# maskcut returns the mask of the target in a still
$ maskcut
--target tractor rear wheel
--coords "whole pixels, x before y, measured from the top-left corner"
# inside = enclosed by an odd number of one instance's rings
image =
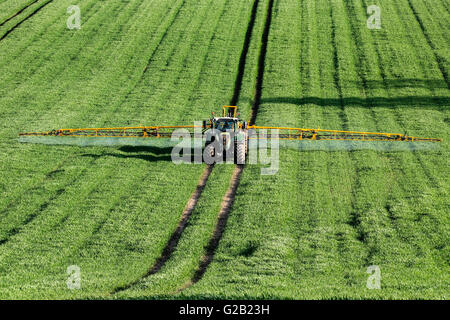
[[[246,153],[245,142],[243,143],[238,143],[236,149],[236,163],[239,164],[245,164]]]

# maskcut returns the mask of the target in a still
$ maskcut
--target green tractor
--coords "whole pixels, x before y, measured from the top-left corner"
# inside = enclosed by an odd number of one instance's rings
[[[204,157],[209,164],[225,159],[229,161],[232,156],[236,164],[245,164],[245,161],[248,150],[248,136],[247,123],[240,120],[237,116],[237,106],[223,106],[223,112],[222,117],[214,117],[214,112],[212,118],[208,121],[203,121],[203,129],[210,129],[206,131],[206,139],[204,153]]]

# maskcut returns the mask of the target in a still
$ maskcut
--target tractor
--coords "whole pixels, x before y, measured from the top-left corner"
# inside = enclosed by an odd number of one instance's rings
[[[233,157],[236,164],[245,164],[246,158],[249,148],[249,140],[259,139],[268,141],[269,136],[266,130],[274,130],[275,134],[271,133],[270,138],[292,143],[303,143],[303,141],[350,141],[373,142],[441,142],[443,139],[410,136],[405,134],[395,133],[384,133],[361,131],[350,131],[306,128],[276,127],[250,125],[246,122],[241,120],[236,106],[222,106],[222,117],[214,117],[214,112],[209,120],[203,121],[202,125],[150,126],[95,128],[62,129],[40,132],[29,132],[19,133],[21,142],[27,142],[42,143],[38,140],[30,139],[34,136],[41,137],[54,137],[63,143],[64,137],[77,137],[77,142],[100,139],[117,139],[128,145],[142,145],[143,142],[158,145],[157,141],[166,140],[170,144],[172,140],[172,134],[178,129],[187,129],[192,138],[196,137],[196,129],[202,127],[202,132],[206,137],[203,158],[212,162],[221,162],[224,158],[228,163]],[[46,144],[46,138],[41,142]]]
[[[206,139],[204,152],[205,158],[224,159],[229,161],[231,156],[236,164],[245,164],[245,161],[248,150],[248,137],[247,122],[240,121],[239,114],[236,115],[237,111],[237,106],[223,106],[223,110],[222,117],[214,117],[214,113],[212,113],[213,118],[203,121],[202,127],[206,130]]]

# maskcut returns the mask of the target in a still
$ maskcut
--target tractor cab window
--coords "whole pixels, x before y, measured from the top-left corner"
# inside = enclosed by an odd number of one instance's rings
[[[218,120],[217,122],[216,120],[215,128],[220,131],[234,130],[234,121],[230,120]]]

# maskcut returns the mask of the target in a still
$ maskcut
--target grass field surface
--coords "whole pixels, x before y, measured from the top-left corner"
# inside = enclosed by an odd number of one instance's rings
[[[393,299],[448,298],[449,274],[448,155],[448,145],[445,141],[443,147],[431,152],[383,152],[367,151],[335,152],[282,150],[278,175],[266,177],[260,175],[260,167],[249,167],[245,169],[228,224],[214,261],[202,281],[181,295],[190,298],[228,298],[341,299],[378,298]],[[261,102],[256,124],[355,130],[365,129],[382,132],[407,132],[412,135],[440,136],[448,140],[449,92],[446,80],[426,35],[422,32],[408,1],[382,2],[384,29],[373,31],[360,27],[365,23],[367,1],[304,1],[300,7],[296,1],[275,1],[267,54]],[[382,291],[366,289],[367,269],[371,265],[380,266]],[[428,20],[425,27],[436,41],[435,47],[439,48],[441,29],[436,22]],[[412,7],[422,8],[424,22],[430,15],[422,1],[412,1]],[[443,61],[448,61],[448,50],[437,50]]]
[[[66,25],[70,1],[0,0],[0,275],[0,299],[128,299],[228,298],[247,299],[415,299],[420,298],[447,299],[450,286],[450,235],[448,153],[450,98],[448,78],[450,4],[445,0],[322,0],[318,1],[270,0],[241,1],[229,0],[80,1],[81,30],[69,30]],[[245,165],[228,218],[213,258],[201,278],[193,281],[211,240],[235,166],[216,164],[211,170],[200,196],[165,263],[151,275],[148,270],[161,258],[207,165],[172,163],[171,148],[120,146],[115,147],[21,144],[16,137],[20,131],[40,131],[61,128],[151,125],[192,125],[229,104],[237,104],[243,118],[260,125],[403,133],[445,139],[436,149],[407,151],[347,150],[324,151],[280,149],[280,170],[273,176],[260,175],[262,165]],[[368,5],[377,4],[382,10],[382,28],[374,31],[366,27]],[[82,289],[69,291],[66,282],[69,265],[80,266]],[[368,266],[377,265],[381,272],[381,291],[366,288]]]

